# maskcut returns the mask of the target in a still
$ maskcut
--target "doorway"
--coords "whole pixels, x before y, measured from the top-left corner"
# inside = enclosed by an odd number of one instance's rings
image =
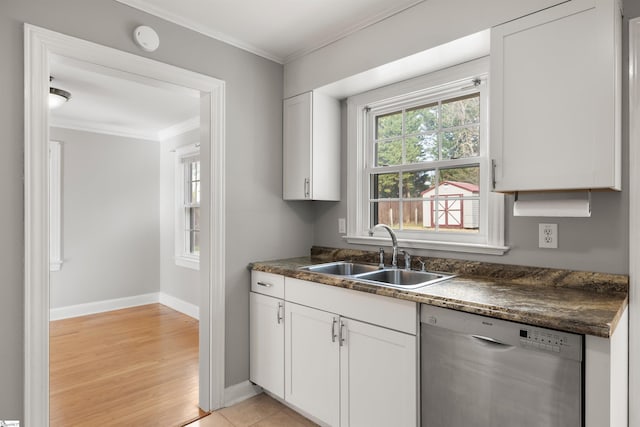
[[[220,408],[224,400],[224,324],[225,318],[224,295],[224,222],[224,105],[225,87],[223,81],[166,64],[30,25],[25,23],[25,383],[25,425],[49,426],[49,354],[49,275],[48,152],[49,130],[47,101],[49,82],[49,62],[53,54],[109,69],[116,73],[127,73],[149,79],[159,87],[170,86],[200,92],[200,141],[203,191],[201,205],[203,222],[201,226],[199,329],[199,406],[206,411]]]

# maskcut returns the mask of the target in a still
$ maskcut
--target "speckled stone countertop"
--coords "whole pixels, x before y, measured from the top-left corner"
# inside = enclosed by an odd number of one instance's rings
[[[377,254],[369,252],[313,247],[309,257],[251,263],[249,268],[329,285],[463,311],[553,329],[608,338],[613,332],[628,302],[628,276],[622,275],[494,264],[436,258],[427,258],[427,269],[431,271],[443,271],[458,274],[454,278],[417,289],[407,290],[377,286],[344,277],[310,272],[298,269],[304,266],[338,260],[377,263]]]

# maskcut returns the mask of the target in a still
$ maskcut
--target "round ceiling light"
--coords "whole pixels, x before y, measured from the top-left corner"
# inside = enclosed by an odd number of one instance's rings
[[[53,109],[61,106],[65,103],[71,98],[71,94],[67,91],[58,88],[50,87],[49,92],[49,108]]]

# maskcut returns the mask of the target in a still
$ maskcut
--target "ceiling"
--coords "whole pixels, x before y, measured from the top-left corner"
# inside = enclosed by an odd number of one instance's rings
[[[111,69],[52,55],[50,62],[50,73],[54,78],[50,85],[71,92],[71,99],[61,107],[50,111],[50,124],[53,126],[157,141],[199,127],[199,92],[176,87]]]
[[[116,0],[120,2],[235,46],[280,63],[285,63],[342,38],[363,28],[385,19],[426,0],[222,0]]]

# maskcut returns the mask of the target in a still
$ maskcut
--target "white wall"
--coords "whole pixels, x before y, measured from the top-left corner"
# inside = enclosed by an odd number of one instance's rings
[[[61,271],[50,273],[51,289],[51,309],[105,300],[134,296],[159,291],[159,283],[159,144],[155,142],[65,129],[51,128],[51,139],[62,142],[62,251],[64,261]]]
[[[160,190],[160,291],[166,294],[195,306],[199,306],[199,271],[176,265],[174,260],[175,248],[175,161],[176,155],[173,151],[178,147],[199,142],[199,131],[196,130],[182,134],[160,143],[160,168],[159,172]]]

